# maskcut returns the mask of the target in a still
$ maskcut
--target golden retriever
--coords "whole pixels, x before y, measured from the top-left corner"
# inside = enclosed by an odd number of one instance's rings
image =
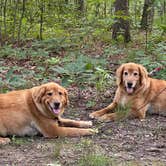
[[[90,116],[92,118],[96,118],[102,121],[109,121],[121,118],[117,112],[111,113],[107,113],[110,111],[114,111],[112,110],[118,107],[116,106],[129,107],[129,111],[128,112],[127,117],[135,117],[140,119],[144,119],[147,111],[148,110],[152,112],[163,114],[166,114],[166,81],[164,80],[153,79],[149,77],[148,78],[148,73],[147,71],[142,65],[133,63],[125,63],[127,64],[123,64],[117,69],[116,73],[117,79],[117,85],[118,87],[113,101],[110,105],[105,108],[95,112],[91,113]]]
[[[95,130],[88,128],[92,126],[92,121],[78,121],[60,118],[63,112],[68,103],[68,95],[66,89],[55,83],[51,82],[51,83],[44,84],[30,89],[14,91],[4,94],[0,94],[0,144],[4,144],[10,141],[10,139],[4,136],[11,135],[23,136],[27,135],[31,136],[39,133],[46,137],[69,136],[77,136],[90,135],[94,133]],[[84,127],[88,129],[80,128]]]

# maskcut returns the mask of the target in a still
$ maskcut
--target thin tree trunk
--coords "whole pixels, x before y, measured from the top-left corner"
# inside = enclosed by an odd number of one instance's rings
[[[165,19],[166,11],[166,1],[164,0],[162,10],[162,16],[161,18],[162,20],[161,19],[162,23],[165,23],[166,17]]]
[[[129,15],[128,9],[129,3],[128,5],[128,0],[116,0],[115,3],[115,14],[117,17],[115,18],[115,22],[113,26],[112,39],[117,40],[117,39],[120,34],[123,35],[124,39],[125,44],[126,43],[130,41],[131,40],[130,33],[130,26],[129,19],[127,18]]]
[[[2,41],[2,23],[3,23],[0,19],[0,45],[1,47],[3,42]],[[3,6],[2,8],[3,4],[3,0],[1,0],[1,7],[0,8],[1,10],[0,15],[2,19],[3,17]]]
[[[104,2],[104,15],[105,19],[107,15],[107,4],[105,0]]]
[[[100,14],[99,13],[100,2],[96,2],[96,4],[95,15],[96,17]]]
[[[44,2],[42,1],[40,8],[40,34],[39,37],[41,41],[43,38],[43,20],[44,6]]]
[[[154,0],[145,0],[144,3],[143,12],[141,22],[141,29],[145,30],[148,29],[149,29],[151,32],[153,23],[154,11]]]
[[[3,12],[3,14],[4,20],[3,18],[4,24],[4,35],[6,39],[7,36],[7,31],[6,18],[6,12],[7,4],[7,0],[5,0]]]
[[[84,12],[84,0],[78,0],[78,11],[83,12]]]
[[[20,40],[21,32],[22,24],[22,20],[24,16],[25,12],[25,1],[27,0],[23,0],[22,5],[22,13],[19,21],[18,34],[17,39],[19,43]]]
[[[12,36],[12,40],[14,43],[15,37],[15,33],[16,23],[16,19],[18,6],[18,0],[16,0],[15,2],[14,0],[15,6],[13,20],[14,20],[13,25]]]
[[[137,28],[137,1],[135,1],[134,4],[134,23]]]

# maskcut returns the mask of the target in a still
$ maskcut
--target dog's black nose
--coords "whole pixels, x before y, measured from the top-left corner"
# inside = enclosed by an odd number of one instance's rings
[[[127,84],[128,88],[132,88],[132,86],[133,84],[129,82]]]
[[[55,102],[54,104],[54,108],[57,109],[59,108],[60,104],[59,102]]]

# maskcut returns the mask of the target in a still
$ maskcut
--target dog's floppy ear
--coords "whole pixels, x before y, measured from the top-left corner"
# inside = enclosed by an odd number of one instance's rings
[[[65,105],[67,106],[69,104],[68,93],[66,89],[64,90],[65,100]]]
[[[46,91],[46,87],[42,86],[44,87],[40,86],[42,87],[35,87],[32,95],[34,100],[38,103],[41,103],[42,98],[44,95]]]
[[[140,78],[141,85],[146,85],[147,83],[148,76],[148,72],[147,72],[146,68],[141,65],[139,65],[139,69],[141,80]]]
[[[122,83],[123,80],[121,79],[123,79],[122,76],[124,68],[124,65],[122,65],[117,69],[116,74],[116,82],[118,86]]]

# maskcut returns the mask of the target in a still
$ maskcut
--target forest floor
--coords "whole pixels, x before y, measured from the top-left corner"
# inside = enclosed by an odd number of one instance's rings
[[[166,165],[166,121],[166,117],[154,115],[155,116],[147,116],[144,121],[139,121],[138,119],[130,120],[126,120],[115,122],[103,123],[94,121],[94,127],[99,129],[99,133],[93,136],[90,136],[78,138],[68,138],[46,139],[42,137],[24,138],[12,138],[12,143],[0,147],[0,165],[25,166],[39,166],[50,165],[79,166],[83,162],[87,162],[81,160],[92,160],[92,154],[95,154],[98,158],[103,156],[109,158],[109,164],[104,165],[139,165],[137,166],[147,165],[162,166]],[[74,119],[78,119],[89,120],[88,114],[94,110],[87,110],[85,105],[90,98],[82,98],[78,100],[77,98],[72,98],[70,108],[66,110],[65,117]],[[102,103],[98,105],[101,105],[105,106],[109,103]],[[91,158],[86,157],[91,155]],[[94,160],[94,162],[100,162],[95,160]],[[95,165],[93,162],[92,166]]]
[[[26,137],[22,138],[16,137],[11,137],[12,142],[7,145],[0,146],[0,166],[8,165],[13,166],[37,166],[52,165],[75,166],[83,165],[90,166],[102,166],[106,165],[110,166],[123,165],[136,165],[140,166],[147,165],[162,166],[166,165],[166,117],[155,115],[148,115],[144,121],[141,121],[137,119],[129,120],[124,120],[113,122],[104,123],[93,120],[93,126],[99,130],[99,133],[91,136],[72,138],[66,138],[46,139],[42,137]],[[67,88],[69,93],[70,104],[64,113],[64,117],[79,120],[90,120],[88,116],[90,113],[106,106],[111,102],[115,93],[115,86],[111,87],[101,94],[97,94],[95,88],[91,87],[87,87],[82,91],[80,92],[78,86],[71,86]],[[89,104],[89,100],[96,103],[92,108]],[[114,69],[118,68],[115,63]],[[92,160],[90,165],[88,161]],[[95,97],[99,95],[99,99]],[[9,65],[10,63],[6,61]]]

